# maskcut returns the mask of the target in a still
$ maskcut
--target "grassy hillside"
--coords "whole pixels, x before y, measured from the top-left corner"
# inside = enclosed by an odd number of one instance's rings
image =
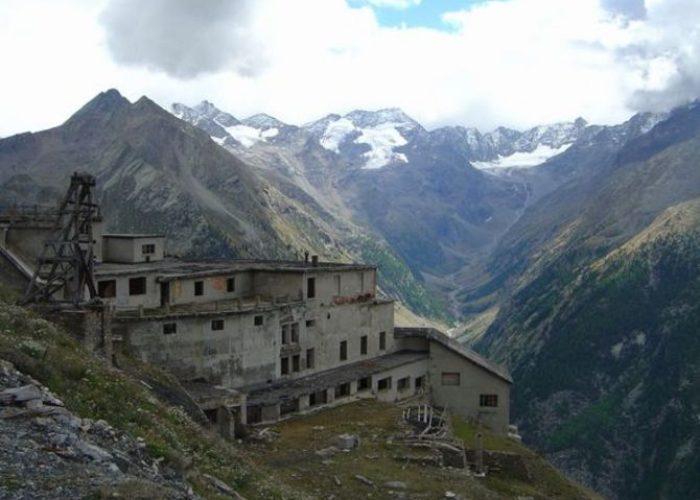
[[[4,298],[0,304],[0,358],[10,361],[21,371],[34,377],[60,397],[71,411],[84,418],[103,419],[117,429],[145,440],[147,451],[152,458],[162,457],[167,465],[183,473],[196,492],[206,498],[218,498],[221,493],[204,474],[214,475],[249,498],[281,498],[291,493],[284,487],[257,472],[244,455],[236,446],[203,429],[195,423],[181,409],[162,404],[139,380],[139,373],[158,378],[165,383],[172,383],[168,376],[152,368],[127,359],[121,359],[120,364],[129,366],[132,376],[121,370],[108,368],[99,360],[90,355],[62,330],[22,308],[8,304]],[[125,494],[118,490],[114,492],[101,491],[108,496],[112,493]]]

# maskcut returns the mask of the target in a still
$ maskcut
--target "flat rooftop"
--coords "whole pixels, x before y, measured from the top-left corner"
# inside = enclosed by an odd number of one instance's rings
[[[172,258],[167,258],[162,260],[138,263],[118,263],[106,262],[98,263],[95,267],[95,273],[98,278],[109,276],[129,275],[151,273],[159,273],[159,281],[166,281],[186,277],[201,277],[247,271],[303,273],[318,272],[335,272],[365,270],[374,270],[376,266],[365,264],[349,264],[330,262],[319,262],[314,266],[312,262],[298,261],[248,260],[241,259],[231,260],[184,260]]]
[[[158,234],[142,233],[141,234],[135,233],[106,233],[101,236],[104,238],[129,239],[155,238],[162,238],[166,237],[162,234]]]
[[[428,352],[406,351],[400,351],[382,356],[360,361],[292,380],[278,381],[268,384],[256,384],[237,389],[248,394],[248,404],[257,405],[269,405],[282,401],[297,398],[301,396],[380,373],[408,364],[428,359]]]

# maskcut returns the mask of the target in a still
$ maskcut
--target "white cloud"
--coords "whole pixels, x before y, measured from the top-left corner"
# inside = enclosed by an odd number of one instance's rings
[[[115,57],[109,31],[99,22],[110,1],[70,0],[4,0],[0,5],[0,45],[6,48],[3,53],[3,77],[0,81],[0,135],[57,125],[98,92],[114,86],[132,100],[145,93],[166,107],[174,100],[193,104],[205,98],[240,117],[264,111],[290,123],[304,123],[331,112],[344,113],[356,108],[400,107],[428,127],[446,124],[462,124],[487,129],[500,125],[520,127],[572,119],[580,115],[595,123],[619,122],[638,109],[668,107],[700,94],[700,3],[695,0],[647,0],[640,10],[640,0],[495,0],[443,16],[453,29],[444,32],[425,28],[390,28],[379,26],[372,7],[352,8],[343,0],[255,0],[243,26],[234,22],[230,39],[219,21],[213,25],[221,56],[210,60],[196,54],[209,54],[207,23],[181,22],[173,34],[180,38],[163,52],[150,45],[164,43],[147,37],[148,32],[127,35],[127,50],[142,53]],[[156,19],[168,25],[168,2],[156,2],[164,12],[136,8],[129,12],[136,27]],[[256,39],[254,46],[234,42],[243,31]],[[260,68],[257,73],[241,71],[244,66]]]
[[[369,4],[379,8],[385,7],[399,9],[406,9],[420,4],[422,0],[365,0],[367,4]]]

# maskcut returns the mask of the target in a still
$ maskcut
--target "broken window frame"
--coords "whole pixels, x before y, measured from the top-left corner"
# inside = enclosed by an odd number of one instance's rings
[[[479,394],[479,406],[481,407],[498,408],[498,394]]]
[[[225,324],[224,319],[213,319],[210,326],[212,331],[219,331],[224,330],[224,328]]]
[[[406,376],[401,378],[397,380],[397,390],[399,391],[403,391],[410,390],[411,386],[411,378],[410,376]]]
[[[162,326],[162,333],[165,335],[169,335],[176,334],[177,332],[177,323],[173,322],[169,322],[167,323],[163,323]]]
[[[391,389],[392,385],[392,377],[390,376],[377,380],[377,391],[387,391]]]
[[[306,350],[306,365],[307,369],[313,369],[315,366],[315,352],[314,348],[310,348]]]
[[[263,315],[255,315],[254,318],[254,326],[262,326],[264,323],[264,319]]]

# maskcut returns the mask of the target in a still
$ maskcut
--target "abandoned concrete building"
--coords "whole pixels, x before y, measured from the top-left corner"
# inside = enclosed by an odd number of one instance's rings
[[[96,215],[90,218],[95,289],[108,314],[109,343],[141,360],[162,367],[175,375],[226,435],[237,425],[276,421],[287,416],[364,397],[393,402],[421,395],[459,415],[478,421],[501,433],[508,433],[511,378],[508,373],[435,329],[394,327],[394,302],[377,296],[377,267],[370,265],[321,262],[315,257],[301,261],[229,260],[188,261],[166,257],[164,236],[153,234],[105,234],[102,219]],[[53,227],[46,218],[17,213],[0,217],[0,262],[4,277],[12,273],[29,280],[35,272],[39,252]]]

